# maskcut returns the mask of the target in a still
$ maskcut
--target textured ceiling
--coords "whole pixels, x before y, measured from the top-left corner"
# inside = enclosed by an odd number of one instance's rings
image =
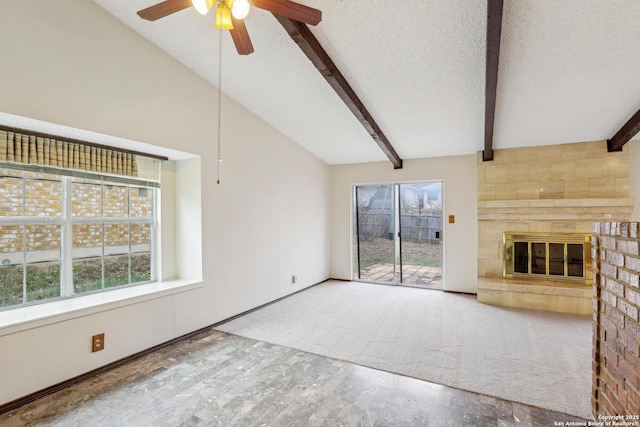
[[[403,159],[474,153],[483,149],[486,0],[407,0],[395,3],[381,0],[302,0],[298,2],[323,10],[323,21],[312,30]],[[496,113],[494,148],[503,148],[608,139],[640,108],[640,57],[634,50],[640,43],[640,3],[636,0],[505,0]],[[222,34],[222,91],[329,164],[352,163],[385,160],[384,154],[270,13],[254,8],[246,20],[256,53],[243,57],[236,54],[229,34]],[[142,21],[135,13],[159,0],[94,0],[106,10],[217,87],[218,81],[218,56],[219,30],[213,29],[213,14],[203,17],[191,8],[155,22]]]
[[[614,1],[592,0],[544,0],[510,1],[506,0],[503,16],[503,36],[500,60],[494,146],[499,148],[540,145],[610,139],[640,107],[640,55],[637,50],[640,45],[640,2],[634,0]]]

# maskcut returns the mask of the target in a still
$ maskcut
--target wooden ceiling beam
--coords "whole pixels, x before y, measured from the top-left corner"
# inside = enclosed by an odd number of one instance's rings
[[[485,112],[485,129],[484,142],[483,161],[489,161],[493,160],[493,141],[495,114],[497,85],[501,35],[503,8],[503,0],[488,0],[487,18],[486,49]]]
[[[611,139],[607,140],[607,146],[608,152],[622,151],[624,145],[636,135],[640,132],[640,110],[638,110],[622,127]]]
[[[274,15],[287,32],[318,70],[379,146],[391,162],[395,169],[402,169],[403,162],[387,138],[330,57],[306,25],[302,23],[274,13]]]

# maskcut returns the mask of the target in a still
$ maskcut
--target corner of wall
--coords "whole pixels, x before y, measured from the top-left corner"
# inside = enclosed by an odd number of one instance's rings
[[[635,207],[631,217],[632,221],[640,221],[640,169],[636,166],[640,164],[640,140],[632,140],[627,144],[629,153],[629,194],[631,198],[635,199]]]
[[[157,256],[159,261],[158,270],[158,278],[162,281],[177,279],[176,262],[175,264],[176,255],[176,166],[175,161],[165,161],[161,163],[161,179],[162,185],[158,204],[159,208],[158,221],[160,228],[161,238]]]
[[[202,280],[203,276],[202,263],[202,223],[201,208],[202,204],[201,197],[201,160],[199,156],[189,159],[176,161],[175,170],[175,243],[176,272],[179,279],[187,279]]]
[[[640,356],[639,331],[640,291],[638,287],[640,272],[640,239],[638,222],[602,222],[594,223],[593,246],[594,279],[593,354],[592,410],[595,418],[601,420],[600,416],[637,415],[640,401]]]

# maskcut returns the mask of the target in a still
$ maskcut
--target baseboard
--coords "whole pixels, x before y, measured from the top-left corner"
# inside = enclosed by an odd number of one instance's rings
[[[477,292],[469,292],[450,290],[446,290],[446,289],[442,292],[449,293],[461,294],[466,295],[477,296]]]
[[[290,294],[284,296],[266,303],[233,316],[218,322],[210,326],[214,328],[221,325],[261,309],[290,297],[318,285],[326,282],[330,280],[336,280],[334,279],[326,279],[322,281],[311,285],[310,285]]]

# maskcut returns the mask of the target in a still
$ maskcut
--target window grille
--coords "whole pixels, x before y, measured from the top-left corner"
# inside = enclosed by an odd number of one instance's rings
[[[160,157],[102,146],[9,128],[0,128],[0,309],[17,307],[23,305],[155,281],[156,229],[156,201],[159,185]]]

